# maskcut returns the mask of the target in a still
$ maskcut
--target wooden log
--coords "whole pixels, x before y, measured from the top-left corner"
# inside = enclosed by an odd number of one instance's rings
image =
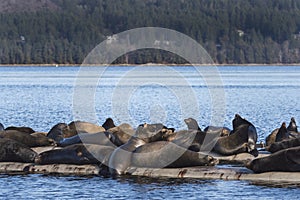
[[[156,177],[183,178],[188,178],[211,179],[234,180],[243,180],[257,182],[292,183],[300,183],[300,173],[296,172],[291,173],[287,172],[270,172],[258,174],[254,174],[252,171],[245,168],[235,168],[237,167],[232,168],[212,167],[190,167],[188,168],[171,168],[157,169],[151,168],[153,169],[145,168],[132,168],[128,169],[127,173],[131,175],[138,176]]]
[[[48,165],[34,165],[30,166],[29,171],[30,173],[41,174],[53,174],[72,175],[78,175],[82,176],[99,175],[100,173],[100,168],[96,165],[78,165],[60,164],[52,164]]]
[[[96,165],[70,165],[62,164],[40,165],[36,165],[33,163],[28,163],[6,162],[1,162],[0,165],[0,173],[9,174],[25,174],[29,173],[36,174],[51,174],[72,175],[81,175],[79,176],[99,175],[101,171],[100,167]]]
[[[135,176],[159,177],[180,178],[188,178],[211,179],[234,180],[242,180],[255,182],[280,183],[300,183],[300,172],[270,172],[255,174],[250,170],[243,167],[237,167],[231,166],[219,165],[212,167],[198,167],[176,168],[165,168],[161,169],[149,168],[138,168],[132,167],[127,170],[127,174]],[[67,165],[63,164],[41,165],[36,165],[32,163],[24,163],[6,162],[2,162],[0,165],[0,173],[11,174],[25,174],[29,173],[38,174],[54,174],[65,175],[88,176],[97,176],[103,173],[102,168],[96,165]]]
[[[27,173],[29,172],[29,168],[34,164],[32,163],[25,163],[9,162],[1,162],[0,165],[0,173],[10,174],[15,173]]]
[[[259,158],[265,157],[270,155],[270,153],[268,152],[263,151],[258,153],[260,154],[256,157],[248,153],[242,153],[234,155],[229,156],[225,156],[215,153],[209,153],[209,155],[213,156],[213,157],[218,159],[219,160],[219,164],[241,164],[243,165],[248,162],[254,159]]]

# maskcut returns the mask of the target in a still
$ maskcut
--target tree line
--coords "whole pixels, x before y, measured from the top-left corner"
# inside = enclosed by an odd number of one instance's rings
[[[106,0],[51,0],[60,9],[41,9],[33,11],[28,11],[8,12],[0,12],[0,64],[71,64],[80,63],[94,47],[111,35],[133,28],[148,26],[162,27],[176,30],[189,36],[201,44],[208,52],[214,61],[221,64],[274,63],[300,63],[300,0],[242,0],[155,0],[116,0],[112,1]],[[137,64],[150,62],[165,63],[186,63],[184,59],[161,50],[141,50],[136,52],[132,52],[116,60],[115,63],[130,63]]]

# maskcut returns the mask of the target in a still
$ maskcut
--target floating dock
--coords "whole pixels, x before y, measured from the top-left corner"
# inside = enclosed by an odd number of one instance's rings
[[[238,166],[234,167],[234,166],[219,165],[212,167],[198,167],[176,168],[165,168],[161,169],[151,168],[138,168],[132,167],[127,170],[126,174],[134,176],[143,176],[157,178],[163,177],[172,178],[183,178],[206,179],[237,180],[240,180],[256,182],[279,183],[300,184],[300,172],[295,172],[291,173],[287,172],[271,172],[256,174],[249,170],[244,167]],[[89,176],[98,176],[102,174],[101,167],[94,165],[72,165],[60,164],[42,165],[38,165],[31,163],[22,163],[2,162],[0,165],[0,173],[5,174],[45,174],[49,175],[53,174],[62,175]]]
[[[210,154],[219,160],[219,164],[216,166],[205,167],[201,166],[197,167],[175,168],[165,168],[161,169],[151,168],[140,168],[130,167],[126,172],[126,174],[134,176],[142,176],[160,178],[158,177],[179,178],[213,179],[232,180],[242,180],[256,182],[279,183],[286,183],[291,184],[300,183],[300,172],[271,172],[256,174],[243,166],[243,164],[255,158],[251,155],[246,153],[230,156],[222,156],[215,154]],[[0,173],[5,174],[53,174],[64,175],[87,176],[98,176],[106,173],[107,168],[96,165],[80,165],[60,164],[40,165],[33,163],[0,162]],[[58,147],[41,147],[39,148],[32,149],[39,153],[49,150],[60,148]],[[270,154],[261,150],[258,157],[264,157]]]

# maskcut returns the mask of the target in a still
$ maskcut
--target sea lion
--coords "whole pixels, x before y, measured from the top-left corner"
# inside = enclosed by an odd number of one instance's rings
[[[198,123],[195,119],[191,118],[186,118],[188,119],[184,119],[184,121],[186,124],[188,128],[188,130],[196,130],[201,131],[201,129],[198,124]]]
[[[286,129],[286,124],[284,121],[278,131],[278,133],[277,133],[275,138],[275,142],[284,141],[282,140],[287,140],[289,138],[289,134],[287,128]]]
[[[109,159],[109,172],[113,175],[119,175],[124,174],[126,170],[131,164],[131,159],[132,153],[136,148],[145,144],[147,143],[143,140],[136,137],[131,137],[128,142],[115,149],[111,155]]]
[[[295,172],[300,172],[300,147],[292,147],[294,148],[290,148],[282,150],[272,154],[269,156],[252,160],[252,161],[246,164],[246,167],[257,173],[269,172],[274,171]]]
[[[271,145],[266,147],[266,150],[272,153],[276,152],[281,150],[290,148],[300,146],[300,138],[292,138],[294,139],[290,139],[282,141],[272,143]]]
[[[113,143],[114,141],[114,137],[111,133],[106,131],[107,132],[93,133],[95,134],[85,133],[81,133],[68,138],[65,138],[57,143],[58,146],[63,147],[71,145],[80,143],[89,144],[94,144],[111,146],[116,148]]]
[[[206,138],[207,134],[200,129],[196,120],[192,118],[189,118],[184,120],[188,128],[188,130],[181,130],[173,133],[167,134],[166,139],[166,141],[170,141],[182,147],[190,150],[195,152],[204,151],[210,151],[211,149],[212,142],[213,138],[219,137],[219,133],[209,133],[208,137]]]
[[[113,120],[111,118],[107,118],[106,120],[102,125],[102,127],[106,130],[108,130],[112,128],[116,127]]]
[[[36,132],[31,128],[29,127],[20,127],[10,126],[4,129],[7,130],[17,130],[17,131],[29,134]]]
[[[57,142],[59,142],[64,138],[63,135],[63,131],[65,128],[66,130],[68,125],[65,123],[59,123],[55,125],[50,129],[50,130],[47,135],[47,137],[52,139]]]
[[[5,129],[2,123],[0,123],[0,131],[6,130]]]
[[[74,121],[70,123],[69,123],[67,127],[68,128],[63,129],[63,137],[66,138],[71,137],[79,133],[93,133],[104,132],[105,130],[102,126],[98,126],[98,125],[87,122],[79,121]]]
[[[108,131],[112,134],[115,138],[114,144],[117,146],[120,146],[128,142],[131,137],[135,134],[135,130],[132,127],[132,126],[126,123],[124,123],[120,125],[109,129]]]
[[[213,151],[222,155],[232,155],[240,153],[248,152],[256,157],[258,154],[256,147],[257,138],[257,134],[255,126],[248,121],[242,118],[240,115],[236,114],[234,119],[233,120],[233,129],[232,133],[228,136],[224,137],[220,137],[218,138],[216,143],[213,148]]]
[[[173,168],[182,167],[203,166],[212,166],[218,163],[218,160],[210,156],[200,153],[188,150],[177,145],[171,142],[163,141],[159,141],[151,143],[145,144],[139,147],[134,150],[131,159],[131,166],[137,167],[156,168]]]
[[[279,142],[282,141],[283,138],[286,139],[288,134],[288,138],[295,138],[300,136],[300,134],[298,132],[296,122],[294,118],[295,117],[292,117],[287,128],[286,129],[285,127],[287,133],[280,133],[283,134],[277,137],[277,135],[279,131],[280,128],[277,128],[272,131],[266,138],[266,146],[270,146],[271,144],[275,142]],[[283,125],[282,123],[281,127]],[[281,130],[284,131],[286,131],[285,130]]]
[[[212,149],[207,150],[212,142],[205,140],[206,136],[206,133],[201,131],[195,130],[180,130],[171,134],[166,137],[166,141],[172,142],[177,145],[189,150],[196,152],[203,151],[208,151]],[[211,136],[213,135],[208,135]]]
[[[231,134],[231,130],[229,128],[225,127],[211,126],[207,126],[204,130],[205,133],[219,133],[220,138],[221,137],[228,136]]]
[[[294,117],[292,117],[289,124],[287,128],[288,131],[292,131],[298,133],[296,122]]]
[[[144,123],[146,124],[139,125],[134,135],[136,137],[140,139],[141,139],[147,143],[165,140],[165,138],[169,135],[173,133],[173,129],[170,129],[165,126],[164,125],[159,123],[157,124],[150,124]]]
[[[114,150],[114,148],[109,146],[102,145],[84,144],[73,144],[75,145],[68,146],[61,149],[56,149],[48,151],[42,153],[35,159],[35,163],[40,164],[76,164],[80,165],[85,164],[103,164],[107,166],[110,155]]]
[[[15,130],[4,130],[6,131],[1,131],[0,134],[1,137],[6,138],[12,139],[21,143],[29,147],[33,147],[48,146],[55,145],[55,143],[52,139],[48,138],[45,136],[36,136],[32,135],[22,132]]]
[[[275,142],[277,133],[278,133],[279,129],[280,128],[277,128],[273,130],[266,138],[265,143],[266,141],[266,146],[270,146],[271,144]]]
[[[25,145],[17,141],[7,138],[0,138],[0,162],[17,162],[32,163],[37,155],[38,154]]]

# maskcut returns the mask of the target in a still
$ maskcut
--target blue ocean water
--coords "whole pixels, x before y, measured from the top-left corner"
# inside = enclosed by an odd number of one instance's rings
[[[190,117],[196,118],[202,129],[211,124],[217,123],[231,128],[231,122],[236,112],[247,119],[255,125],[261,142],[274,129],[279,127],[283,121],[288,123],[291,117],[295,117],[296,121],[300,121],[300,66],[228,66],[213,68],[181,66],[172,67],[160,66],[126,67],[122,66],[108,67],[16,67],[0,67],[0,122],[6,126],[29,126],[38,131],[48,132],[56,123],[63,122],[67,123],[76,119],[84,120],[102,124],[107,117],[112,117],[118,124],[126,122],[136,126],[145,122],[151,123],[162,122],[169,127],[174,127],[178,130],[186,128],[183,119]],[[62,177],[34,175],[12,176],[2,175],[0,178],[1,198],[33,198],[37,199],[54,198],[81,198],[102,199],[106,198],[121,199],[127,198],[164,199],[184,198],[189,199],[206,199],[210,198],[225,199],[232,197],[252,199],[280,197],[290,199],[300,195],[298,186],[260,185],[242,181],[198,180],[158,179],[135,178],[73,177]]]

